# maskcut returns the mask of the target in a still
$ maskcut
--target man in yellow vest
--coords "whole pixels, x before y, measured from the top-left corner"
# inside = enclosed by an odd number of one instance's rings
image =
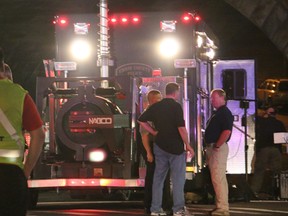
[[[2,67],[0,71],[1,71],[2,77],[4,74],[4,76],[13,81],[13,77],[12,72],[9,66],[9,65],[4,62],[4,52],[2,48],[0,46],[0,60]]]
[[[37,161],[42,150],[45,135],[42,126],[42,121],[33,100],[26,91],[20,86],[14,83],[3,74],[4,63],[0,61],[0,215],[12,216],[19,216],[26,215],[26,204],[28,187],[27,186],[27,181]],[[23,165],[24,142],[23,131],[24,129],[30,133],[31,139],[28,154]]]

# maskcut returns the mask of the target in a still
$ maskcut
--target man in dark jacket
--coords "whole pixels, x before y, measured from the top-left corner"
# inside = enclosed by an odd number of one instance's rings
[[[264,174],[267,169],[275,173],[281,171],[282,165],[282,159],[281,148],[282,146],[278,144],[274,144],[274,133],[279,132],[286,132],[285,126],[280,120],[276,119],[276,111],[273,107],[269,107],[265,112],[263,116],[258,116],[256,120],[256,140],[255,147],[256,155],[255,168],[254,175],[252,180],[251,187],[256,196],[260,191],[262,186]]]

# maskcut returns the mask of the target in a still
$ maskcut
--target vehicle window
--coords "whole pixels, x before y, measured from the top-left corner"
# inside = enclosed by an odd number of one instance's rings
[[[262,82],[259,87],[259,89],[265,89],[267,85],[267,82]]]
[[[272,87],[272,90],[276,91],[278,86],[278,83],[277,82],[273,82],[271,83]]]
[[[274,90],[275,88],[274,83],[273,82],[269,82],[267,86],[267,89],[270,90]]]
[[[282,81],[284,82],[280,82],[279,85],[279,91],[288,91],[288,81]]]

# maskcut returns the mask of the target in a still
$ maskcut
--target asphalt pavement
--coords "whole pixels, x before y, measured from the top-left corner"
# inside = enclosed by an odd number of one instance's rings
[[[91,215],[112,216],[127,215],[134,216],[145,215],[143,203],[143,193],[138,191],[132,191],[129,202],[122,199],[121,196],[121,190],[109,195],[105,194],[104,196],[86,198],[85,200],[79,200],[71,199],[69,195],[69,191],[53,191],[40,192],[39,196],[39,201],[35,209],[28,211],[28,216],[43,216],[84,215]],[[233,216],[265,216],[271,215],[279,216],[288,215],[288,200],[254,200],[247,202],[230,202],[230,215]],[[213,203],[207,204],[186,203],[187,210],[193,215],[209,215],[209,212],[215,207]]]

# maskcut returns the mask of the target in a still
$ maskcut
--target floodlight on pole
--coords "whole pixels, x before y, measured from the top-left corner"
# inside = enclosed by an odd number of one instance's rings
[[[112,66],[113,64],[112,60],[110,58],[109,36],[108,31],[108,7],[107,0],[100,0],[99,9],[100,7],[100,15],[99,13],[100,21],[100,25],[99,23],[100,29],[99,35],[100,37],[99,41],[100,43],[99,48],[97,65],[101,67],[100,72],[101,77],[105,77],[104,78],[109,76],[109,66]],[[103,88],[107,88],[109,85],[108,80],[104,80],[100,83]]]
[[[207,52],[206,50],[206,55],[209,59],[210,60],[214,59],[215,55],[215,50],[211,48],[208,48]]]
[[[180,44],[178,40],[176,38],[168,37],[169,38],[164,38],[164,39],[160,41],[159,48],[160,54],[164,57],[169,58],[173,57],[179,52],[180,48]]]
[[[87,40],[77,39],[78,40],[74,40],[71,44],[70,51],[71,49],[71,55],[72,55],[74,59],[76,59],[80,61],[84,61],[90,57],[91,53],[91,46]]]
[[[210,60],[212,60],[215,56],[215,50],[218,48],[215,45],[213,40],[209,38],[205,32],[201,32],[197,31],[196,34],[197,38],[196,39],[197,48],[200,52],[200,56],[204,57],[204,56]]]
[[[203,47],[202,46],[204,42],[204,40],[202,36],[198,35],[197,36],[197,40],[196,38],[197,43],[195,44],[197,44],[197,48]]]

